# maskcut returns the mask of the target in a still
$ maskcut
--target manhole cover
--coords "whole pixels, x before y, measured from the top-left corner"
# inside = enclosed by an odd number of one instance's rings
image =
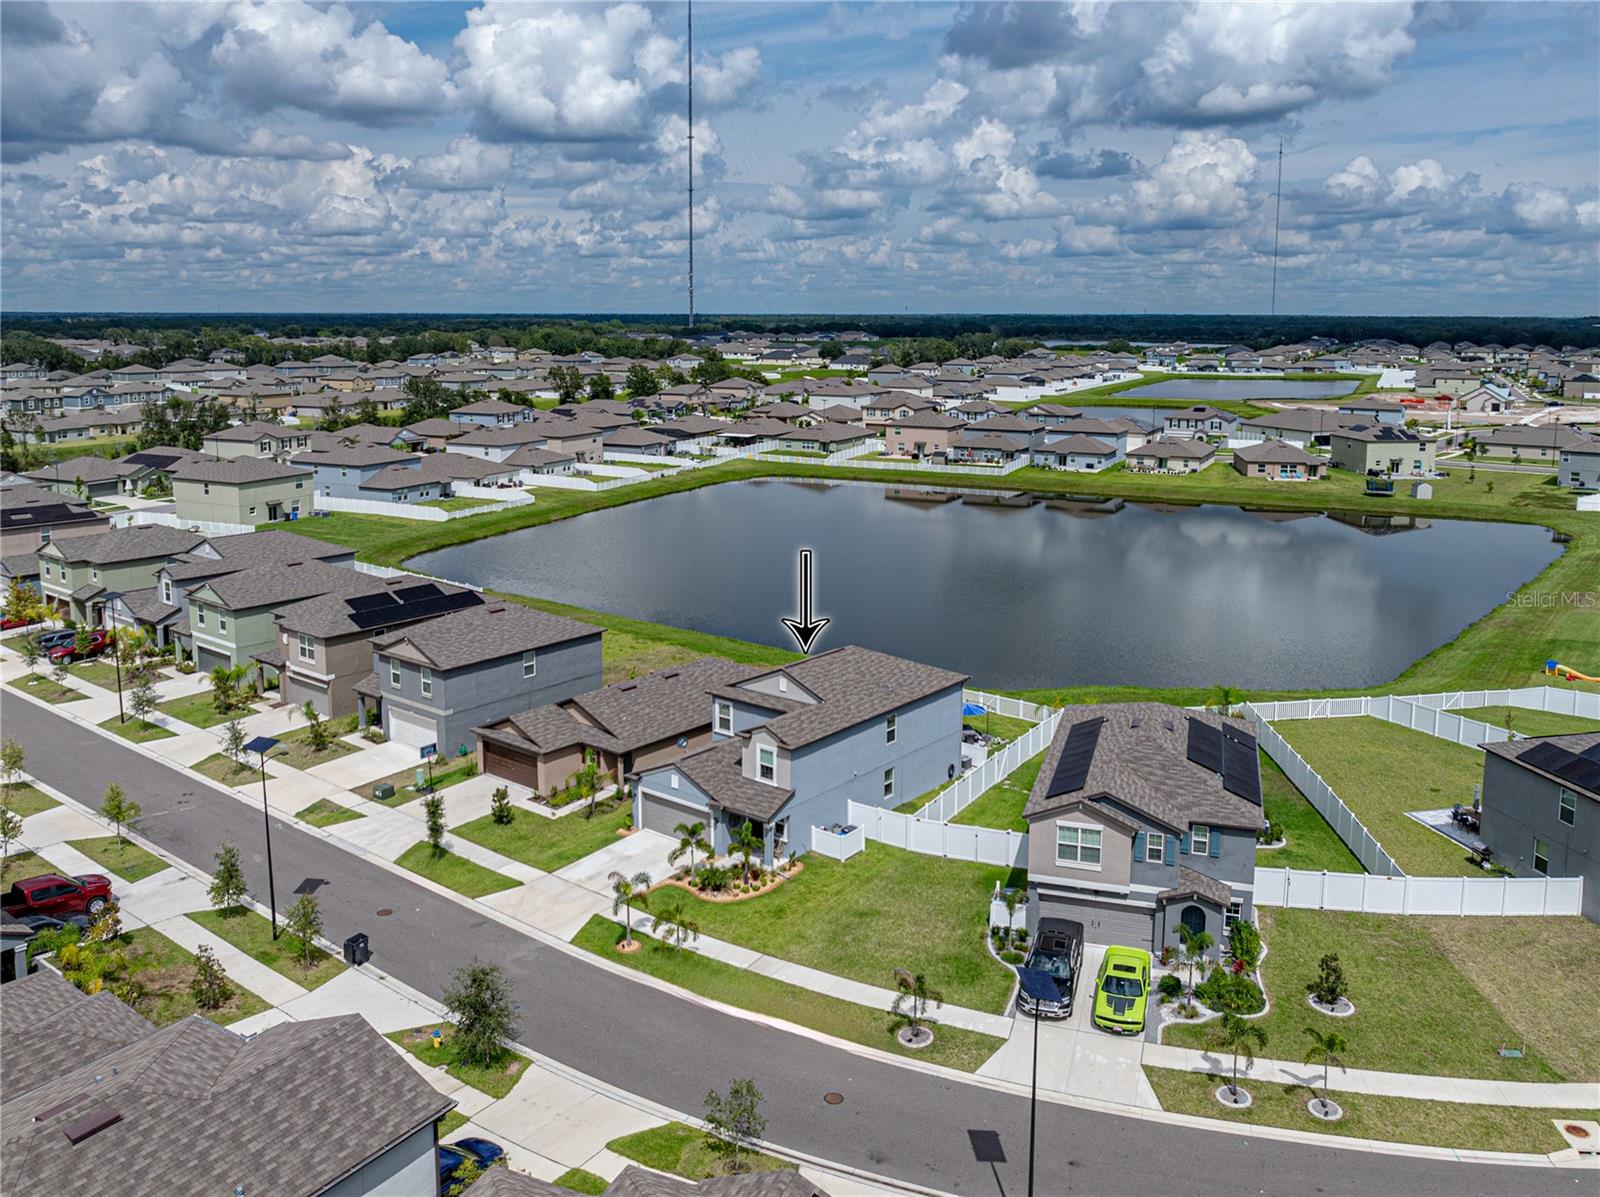
[[[376,915],[379,917],[387,917],[393,914],[392,908],[381,908],[376,911]]]
[[[842,1094],[835,1092],[829,1092],[825,1094],[823,1099],[826,1104],[833,1105],[837,1105],[842,1103],[844,1099]]]

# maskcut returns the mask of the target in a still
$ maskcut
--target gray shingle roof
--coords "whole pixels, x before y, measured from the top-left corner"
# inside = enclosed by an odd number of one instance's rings
[[[199,534],[161,525],[141,525],[88,536],[52,541],[53,547],[59,551],[63,560],[74,563],[85,562],[97,565],[104,565],[164,558],[188,552],[206,539]]]
[[[25,476],[47,483],[74,483],[80,479],[87,484],[119,479],[147,471],[150,467],[118,460],[114,460],[93,456],[78,456],[30,472]]]
[[[381,653],[407,646],[441,672],[601,634],[602,628],[540,611],[516,603],[492,602],[414,624],[401,631],[373,638],[374,649]]]
[[[300,452],[291,459],[296,465],[309,466],[365,467],[410,463],[416,463],[418,454],[393,449],[383,445],[371,445],[359,444]]]
[[[313,560],[309,561],[273,562],[231,571],[189,590],[210,589],[229,610],[239,611],[294,602],[318,595],[365,593],[377,580],[347,567]]]
[[[760,782],[744,775],[742,763],[744,739],[736,738],[719,742],[680,758],[676,763],[677,768],[706,793],[714,803],[731,812],[764,822],[772,817],[793,794],[794,790]]]
[[[506,465],[537,470],[549,466],[577,460],[573,454],[547,449],[532,445],[527,445],[517,449],[504,460]]]
[[[1581,732],[1554,736],[1532,737],[1515,740],[1480,744],[1481,749],[1557,780],[1563,785],[1600,801],[1600,787],[1585,786],[1570,778],[1561,777],[1548,769],[1523,761],[1523,757],[1545,744],[1555,744],[1571,753],[1583,754],[1600,745],[1600,732]]]
[[[207,544],[216,555],[188,553],[178,555],[165,566],[165,572],[176,582],[213,576],[270,563],[353,558],[353,551],[345,547],[277,529],[264,529],[253,532],[209,538]]]
[[[705,1179],[697,1183],[629,1164],[603,1191],[602,1197],[829,1197],[828,1193],[792,1169],[750,1173]],[[473,1185],[473,1197],[571,1197],[572,1191],[507,1168],[494,1168]]]
[[[1147,441],[1139,447],[1128,452],[1129,457],[1155,457],[1203,458],[1215,455],[1214,447],[1203,441],[1173,438],[1158,437]]]
[[[223,484],[241,484],[297,477],[311,477],[312,470],[305,468],[282,464],[270,459],[245,456],[222,461],[194,461],[176,464],[169,471],[172,478],[179,480]]]
[[[1328,458],[1315,455],[1281,440],[1269,440],[1256,444],[1249,444],[1236,447],[1234,451],[1235,458],[1248,464],[1254,463],[1287,464],[1314,466],[1328,464]]]
[[[1050,441],[1036,452],[1063,454],[1078,454],[1094,456],[1110,456],[1116,453],[1115,447],[1091,436],[1083,434],[1074,434],[1066,437]]]
[[[107,991],[89,997],[51,970],[43,969],[7,984],[3,995],[6,1020],[6,1051],[0,1055],[0,1101],[7,1101],[82,1066],[84,1062],[148,1036],[154,1027]]]
[[[427,587],[435,594],[460,595],[464,588],[408,575],[395,578],[383,579],[349,570],[352,580],[347,588],[285,605],[278,609],[276,617],[282,628],[295,633],[304,632],[316,637],[329,638],[366,631],[376,634],[383,630],[383,625],[364,628],[352,618],[353,612],[349,600],[358,596],[385,593],[395,594],[402,589]],[[393,627],[414,621],[418,603],[429,596],[420,593],[416,598],[403,601],[392,610],[393,618],[386,626]],[[465,605],[475,605],[483,600],[475,594]]]

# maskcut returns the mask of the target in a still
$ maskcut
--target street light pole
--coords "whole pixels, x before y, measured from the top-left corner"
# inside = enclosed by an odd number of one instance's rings
[[[1041,1002],[1036,999],[1034,1003],[1032,1073],[1030,1099],[1030,1130],[1027,1197],[1034,1197],[1037,1097],[1037,1074]]]
[[[272,934],[274,941],[278,938],[279,932],[276,916],[275,884],[272,857],[270,815],[267,799],[267,776],[265,770],[265,763],[268,754],[279,742],[276,738],[265,736],[257,736],[244,746],[245,751],[259,753],[262,791],[262,803],[265,838]]]
[[[120,656],[120,646],[114,637],[111,642],[112,652],[116,671],[118,704],[119,712],[118,718],[120,723],[126,723],[123,702],[123,686]]]

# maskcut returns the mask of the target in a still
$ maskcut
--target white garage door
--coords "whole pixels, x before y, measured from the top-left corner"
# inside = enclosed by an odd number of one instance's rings
[[[677,803],[663,796],[645,790],[642,795],[642,829],[671,834],[675,826],[680,823],[708,822],[708,816],[705,810]]]
[[[397,744],[418,749],[437,742],[436,724],[434,720],[392,708],[387,711],[388,727],[387,737]]]

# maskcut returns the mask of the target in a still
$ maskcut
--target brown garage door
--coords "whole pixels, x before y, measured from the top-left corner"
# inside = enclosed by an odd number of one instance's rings
[[[484,746],[485,772],[531,788],[537,788],[536,761],[532,756],[485,740]]]

